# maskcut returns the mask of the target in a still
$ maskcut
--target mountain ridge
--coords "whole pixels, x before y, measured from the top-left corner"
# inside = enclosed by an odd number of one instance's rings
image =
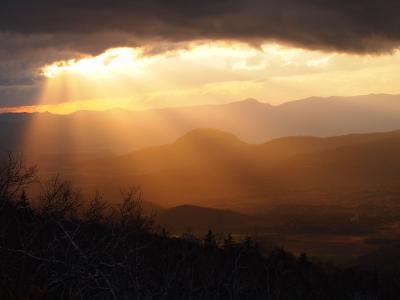
[[[378,133],[321,138],[303,137],[291,137],[275,140],[262,144],[248,144],[243,142],[238,144],[222,143],[217,140],[208,140],[223,146],[190,147],[175,143],[135,151],[128,154],[101,158],[79,164],[70,175],[80,184],[85,185],[85,182],[110,190],[123,186],[129,186],[133,183],[142,188],[147,201],[155,202],[162,206],[174,206],[189,203],[195,205],[217,208],[265,208],[275,203],[335,203],[335,201],[362,201],[376,194],[388,199],[397,199],[399,190],[400,176],[397,171],[400,167],[400,130],[383,133]],[[196,133],[210,134],[210,130],[200,130]],[[111,178],[119,184],[113,186],[109,183]],[[83,170],[83,179],[78,177],[79,170]]]
[[[370,93],[370,94],[347,96],[313,96],[297,99],[285,101],[281,103],[277,104],[272,104],[267,101],[262,101],[255,98],[247,98],[240,100],[223,103],[180,106],[176,106],[155,108],[144,109],[138,110],[131,110],[123,108],[112,108],[104,110],[78,110],[68,114],[59,114],[46,111],[40,112],[9,112],[11,111],[3,112],[0,111],[0,116],[5,115],[24,115],[47,114],[59,116],[67,116],[83,112],[97,113],[117,111],[117,112],[136,113],[151,111],[156,111],[174,109],[196,108],[203,107],[210,107],[240,104],[257,105],[261,104],[272,108],[276,108],[282,106],[295,104],[303,102],[317,101],[324,100],[360,100],[367,97],[375,97],[396,98],[400,98],[400,94],[376,93]]]
[[[232,133],[246,143],[259,143],[286,136],[313,136],[322,137],[356,133],[382,132],[400,129],[400,95],[369,95],[363,96],[332,98],[312,98],[313,100],[301,100],[275,106],[252,99],[226,104],[171,108],[134,112],[125,111],[83,112],[70,115],[55,115],[47,113],[0,115],[0,150],[14,150],[23,151],[28,148],[31,153],[86,152],[94,152],[105,150],[120,154],[143,148],[172,143],[186,133],[197,128],[210,128]]]

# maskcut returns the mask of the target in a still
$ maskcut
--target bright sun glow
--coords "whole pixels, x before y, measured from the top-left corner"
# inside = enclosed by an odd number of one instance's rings
[[[43,75],[48,78],[53,78],[65,72],[73,73],[77,73],[89,75],[105,75],[110,72],[123,70],[129,68],[140,68],[146,61],[138,58],[142,51],[131,48],[115,48],[108,50],[99,56],[83,58],[79,60],[73,59],[66,61],[60,61],[44,67],[42,70]]]

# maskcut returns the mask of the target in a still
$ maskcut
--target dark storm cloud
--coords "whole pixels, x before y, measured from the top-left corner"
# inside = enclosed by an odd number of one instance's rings
[[[22,85],[20,86],[0,86],[0,108],[10,107],[27,106],[37,104],[35,100],[36,100],[40,93],[40,85]]]
[[[348,0],[336,1],[314,0],[282,0],[278,1],[264,0],[195,0],[149,0],[145,1],[131,0],[122,1],[110,0],[62,0],[54,1],[10,0],[3,4],[0,13],[0,30],[28,34],[48,34],[64,36],[64,44],[73,47],[75,43],[67,38],[76,36],[115,32],[129,34],[132,38],[128,40],[116,41],[112,39],[103,42],[103,45],[83,43],[75,44],[76,49],[91,52],[118,44],[128,44],[133,41],[141,42],[158,40],[175,41],[184,41],[200,39],[232,39],[250,41],[276,40],[304,47],[351,52],[378,52],[391,50],[399,45],[400,35],[400,0]]]
[[[400,1],[396,0],[282,0],[278,1],[266,0],[96,0],[2,0],[0,6],[0,88],[4,88],[0,94],[0,106],[18,105],[23,97],[29,97],[29,85],[36,86],[41,78],[38,71],[41,66],[57,60],[75,58],[87,54],[97,54],[111,47],[132,46],[147,46],[146,53],[153,54],[181,47],[186,42],[198,40],[234,40],[246,42],[256,45],[266,41],[275,41],[305,48],[361,54],[390,52],[400,46]],[[23,101],[26,104],[34,101],[32,97]],[[26,86],[22,89],[10,87]]]

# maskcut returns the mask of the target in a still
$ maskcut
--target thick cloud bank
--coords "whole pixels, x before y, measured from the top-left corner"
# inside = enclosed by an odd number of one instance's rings
[[[37,70],[39,66],[60,59],[67,59],[82,54],[97,54],[108,48],[126,46],[146,46],[161,51],[176,44],[199,40],[231,40],[251,43],[255,45],[269,41],[273,41],[304,48],[351,53],[370,54],[390,52],[400,46],[400,0],[282,0],[278,1],[266,0],[91,0],[6,0],[1,3],[0,16],[0,87],[5,87],[31,84],[38,79]],[[152,46],[161,44],[165,45],[160,48]],[[4,90],[0,90],[0,97],[4,94]]]
[[[400,39],[400,2],[396,0],[341,0],[337,1],[315,0],[282,0],[278,1],[266,0],[152,0],[126,0],[122,1],[110,0],[87,0],[83,1],[65,0],[51,1],[11,0],[2,5],[0,12],[0,30],[26,34],[46,34],[62,36],[60,45],[85,49],[89,51],[97,45],[74,42],[78,36],[107,33],[108,37],[100,47],[122,44],[136,40],[141,42],[158,40],[181,41],[200,39],[233,39],[247,41],[275,40],[309,48],[328,49],[346,52],[375,52],[386,51],[398,46]],[[131,37],[116,41],[109,35],[114,32]]]

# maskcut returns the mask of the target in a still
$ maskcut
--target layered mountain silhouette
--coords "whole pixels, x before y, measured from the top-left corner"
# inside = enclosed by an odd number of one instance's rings
[[[47,113],[25,114],[27,113],[0,114],[0,150],[19,149],[29,153],[94,152],[105,150],[117,153],[127,153],[134,150],[153,146],[171,143],[186,133],[197,128],[211,128],[233,133],[242,140],[249,143],[261,143],[276,138],[288,136],[330,136],[354,133],[365,133],[400,129],[400,95],[393,95],[378,94],[365,96],[320,98],[314,97],[286,103],[276,106],[250,99],[229,104],[159,109],[135,112],[120,110],[113,110],[102,112],[81,111],[68,115],[55,115]]]
[[[139,150],[125,155],[111,155],[83,160],[64,166],[64,173],[84,189],[97,187],[106,192],[117,191],[122,187],[133,185],[141,187],[145,200],[168,206],[188,204],[219,208],[250,209],[256,211],[261,208],[265,209],[276,204],[333,204],[337,205],[345,203],[396,203],[400,193],[400,131],[382,133],[356,134],[325,138],[311,137],[290,137],[277,139],[261,144],[249,144],[242,141],[232,134],[212,129],[198,129],[188,133],[171,144]],[[47,165],[47,172],[56,171],[55,167]]]

